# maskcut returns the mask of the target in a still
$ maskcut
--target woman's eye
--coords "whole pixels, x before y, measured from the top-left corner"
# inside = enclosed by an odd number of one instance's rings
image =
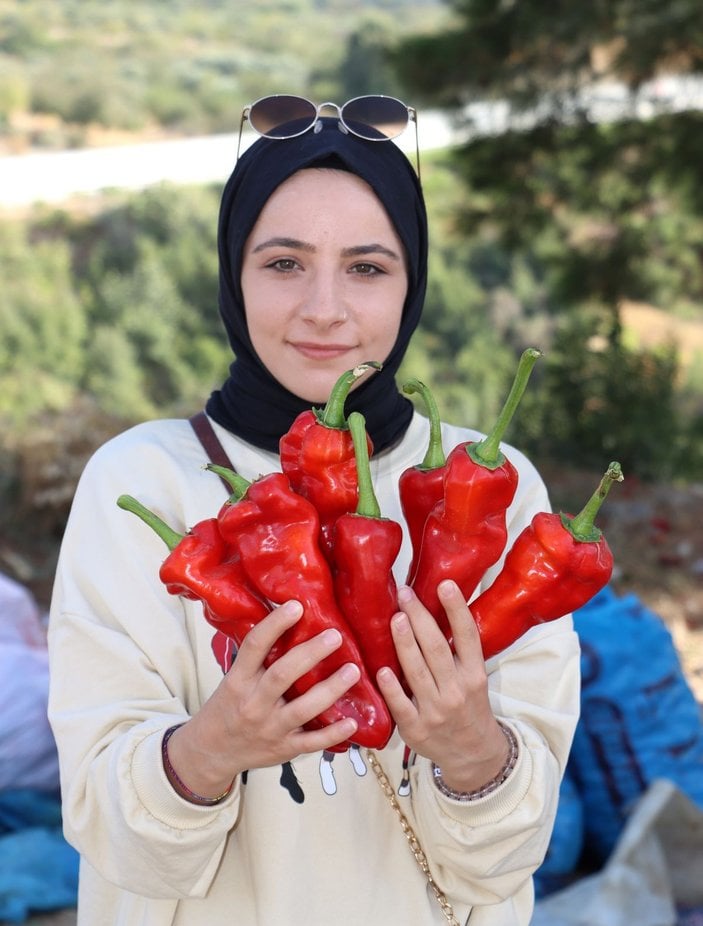
[[[283,258],[276,260],[267,265],[271,268],[283,272],[290,272],[296,269],[298,265],[296,261],[290,258]]]
[[[376,265],[369,263],[358,263],[352,268],[354,273],[369,276],[383,272]]]

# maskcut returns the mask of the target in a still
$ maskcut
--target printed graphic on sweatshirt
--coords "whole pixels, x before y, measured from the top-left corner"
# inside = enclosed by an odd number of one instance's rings
[[[405,797],[409,796],[411,791],[409,773],[409,769],[414,762],[416,757],[407,745],[404,745],[402,764],[402,777],[399,785],[396,790],[398,797]]]
[[[367,767],[363,758],[360,747],[353,745],[343,754],[328,751],[324,751],[321,755],[319,769],[320,779],[324,793],[331,796],[337,793],[337,785],[334,773],[334,761],[350,761],[357,776],[362,777],[367,774]]]

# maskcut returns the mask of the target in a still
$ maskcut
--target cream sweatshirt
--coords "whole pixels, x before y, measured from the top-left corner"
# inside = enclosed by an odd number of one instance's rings
[[[81,852],[78,926],[322,926],[331,922],[339,926],[425,926],[446,922],[363,750],[302,756],[285,766],[252,770],[238,780],[229,799],[214,807],[193,806],[174,793],[163,772],[159,745],[166,728],[194,714],[219,684],[223,673],[212,652],[213,629],[205,622],[199,604],[168,595],[157,576],[167,549],[146,525],[115,505],[120,493],[132,494],[179,531],[217,512],[227,493],[217,477],[203,470],[205,454],[186,420],[164,420],[142,424],[113,439],[95,453],[80,480],[62,545],[49,623],[51,669],[49,713],[59,750],[66,838]],[[473,803],[460,803],[444,797],[434,785],[428,760],[408,756],[397,734],[378,756],[429,860],[433,875],[452,903],[459,920],[475,926],[518,926],[529,923],[533,904],[531,876],[546,852],[579,707],[579,648],[570,617],[534,629],[487,664],[493,712],[514,730],[520,744],[517,767],[500,789]],[[416,414],[402,444],[371,462],[382,514],[402,521],[397,491],[399,473],[423,459],[428,435],[428,421]],[[520,476],[518,492],[508,514],[510,542],[538,510],[549,508],[546,490],[534,467],[516,449],[505,447]],[[246,445],[215,424],[216,431],[238,471],[249,480],[279,467],[276,456]],[[476,432],[444,426],[445,450],[461,441],[478,439]],[[397,579],[403,581],[409,560],[407,541],[397,561]],[[483,579],[486,587],[499,565]]]

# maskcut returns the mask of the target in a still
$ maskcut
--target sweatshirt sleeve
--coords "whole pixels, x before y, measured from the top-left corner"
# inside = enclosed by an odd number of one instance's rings
[[[579,702],[579,646],[569,616],[532,630],[502,654],[493,658],[488,665],[490,698],[496,716],[512,729],[519,743],[518,762],[507,780],[492,793],[474,802],[461,802],[445,797],[434,784],[430,762],[419,758],[413,770],[413,809],[421,843],[429,847],[430,864],[438,882],[449,895],[471,906],[494,904],[515,894],[544,860],[557,808],[560,781],[565,767],[578,714]]]
[[[196,807],[178,796],[167,781],[161,761],[161,739],[168,726],[187,720],[222,678],[209,647],[212,633],[194,604],[169,595],[158,578],[158,568],[168,552],[162,541],[140,520],[115,506],[118,495],[130,491],[178,530],[186,530],[164,500],[178,495],[178,468],[155,446],[146,453],[120,439],[100,450],[88,464],[77,490],[60,553],[49,624],[50,672],[49,715],[59,752],[66,838],[104,878],[129,891],[151,897],[200,896],[207,890],[238,812],[239,788],[217,807]],[[205,507],[216,511],[214,499],[205,500]]]
[[[492,905],[515,895],[544,860],[556,815],[560,784],[570,749],[580,710],[580,648],[570,613],[558,620],[532,628],[523,637],[486,663],[490,699],[495,715],[515,732],[519,748],[518,762],[507,780],[494,792],[474,802],[461,802],[445,797],[434,784],[430,761],[418,758],[413,770],[412,807],[422,844],[430,847],[429,860],[437,881],[449,895],[471,906]],[[513,447],[505,450],[519,471],[519,489],[507,514],[508,532],[507,552],[517,536],[537,512],[551,510],[546,486],[532,464]],[[478,592],[489,586],[502,566],[502,559],[486,573]]]

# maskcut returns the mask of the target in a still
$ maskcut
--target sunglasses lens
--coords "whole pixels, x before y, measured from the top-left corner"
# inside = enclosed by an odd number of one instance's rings
[[[380,96],[364,96],[347,102],[342,108],[342,115],[344,120],[357,135],[376,141],[379,133],[386,138],[394,138],[401,134],[407,126],[409,117],[407,106],[395,98]]]
[[[309,129],[315,120],[317,112],[314,104],[298,96],[286,95],[277,95],[264,98],[251,105],[248,115],[249,124],[261,135],[273,138],[283,138],[292,137]]]

